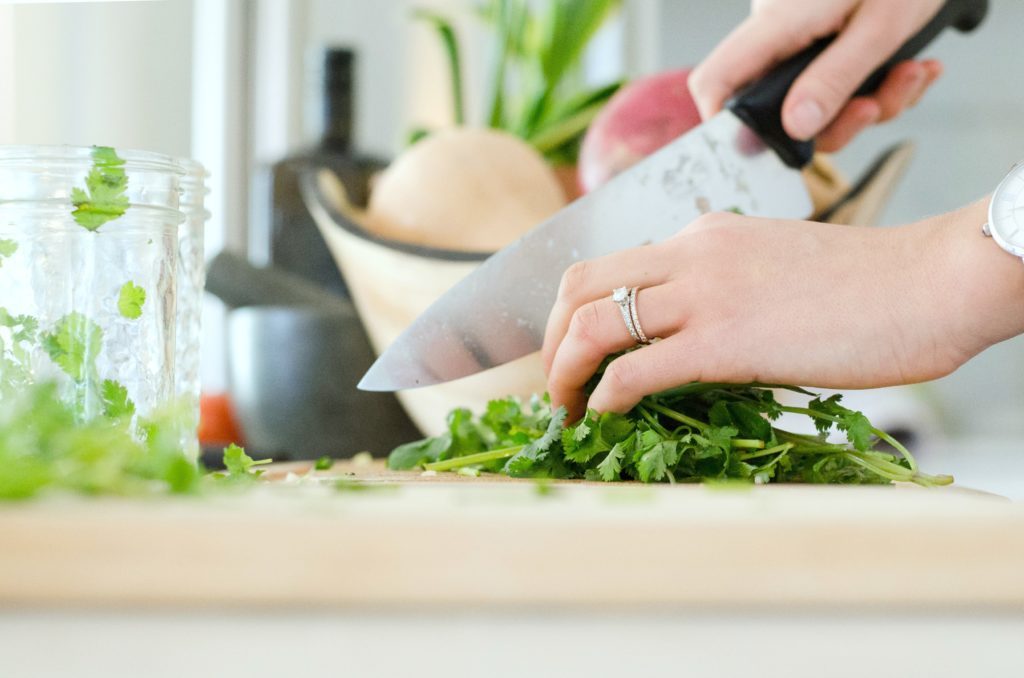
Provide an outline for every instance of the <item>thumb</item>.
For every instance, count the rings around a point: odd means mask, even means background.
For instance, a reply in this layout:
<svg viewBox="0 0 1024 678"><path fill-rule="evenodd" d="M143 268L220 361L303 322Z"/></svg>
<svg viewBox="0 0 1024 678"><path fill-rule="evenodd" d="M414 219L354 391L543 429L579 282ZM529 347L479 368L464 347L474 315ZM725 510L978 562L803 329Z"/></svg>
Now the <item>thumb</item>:
<svg viewBox="0 0 1024 678"><path fill-rule="evenodd" d="M904 12L901 3L879 2L867 2L851 17L847 26L795 82L788 93L782 109L782 119L785 130L793 139L810 140L830 124L870 74L892 56L906 40L926 23L930 16Z"/></svg>

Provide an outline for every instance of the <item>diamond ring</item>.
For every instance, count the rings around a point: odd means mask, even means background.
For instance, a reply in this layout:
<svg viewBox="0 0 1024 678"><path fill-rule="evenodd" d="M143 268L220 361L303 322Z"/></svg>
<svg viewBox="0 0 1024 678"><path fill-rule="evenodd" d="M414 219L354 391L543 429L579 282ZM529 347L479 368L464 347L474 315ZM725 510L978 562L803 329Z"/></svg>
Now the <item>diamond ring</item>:
<svg viewBox="0 0 1024 678"><path fill-rule="evenodd" d="M635 287L628 289L625 287L620 287L613 290L612 295L612 301L618 305L627 330L632 338L639 344L645 345L650 343L640 325L636 305L636 300L638 289Z"/></svg>

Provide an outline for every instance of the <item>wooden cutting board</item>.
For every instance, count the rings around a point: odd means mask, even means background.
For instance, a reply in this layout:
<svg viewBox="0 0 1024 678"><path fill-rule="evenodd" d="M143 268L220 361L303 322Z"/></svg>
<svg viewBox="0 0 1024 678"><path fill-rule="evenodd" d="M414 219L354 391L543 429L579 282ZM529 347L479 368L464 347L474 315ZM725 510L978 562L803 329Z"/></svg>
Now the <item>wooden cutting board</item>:
<svg viewBox="0 0 1024 678"><path fill-rule="evenodd" d="M276 465L267 474L274 482L249 493L196 499L125 500L60 497L0 507L0 604L194 605L603 605L607 606L786 605L986 606L1024 611L1024 505L991 495L958 488L795 486L727 487L583 483L540 484L503 478L387 472L379 462L368 465L337 464L331 470L307 476L308 464Z"/></svg>

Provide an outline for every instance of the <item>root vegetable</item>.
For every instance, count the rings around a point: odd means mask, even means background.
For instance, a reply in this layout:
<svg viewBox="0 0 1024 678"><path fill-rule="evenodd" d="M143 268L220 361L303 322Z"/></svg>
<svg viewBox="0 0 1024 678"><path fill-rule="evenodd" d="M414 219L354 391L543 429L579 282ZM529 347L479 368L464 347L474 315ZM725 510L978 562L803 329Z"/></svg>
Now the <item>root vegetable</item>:
<svg viewBox="0 0 1024 678"><path fill-rule="evenodd" d="M466 251L494 251L508 244L565 205L566 200L555 174L538 152L521 140L509 134L488 129L456 128L435 133L404 152L376 181L369 203L367 226L378 235L407 243Z"/></svg>
<svg viewBox="0 0 1024 678"><path fill-rule="evenodd" d="M579 160L579 182L584 191L592 190L700 123L700 116L687 85L690 69L686 68L662 73L637 80L625 86L616 93L590 126L582 144Z"/></svg>

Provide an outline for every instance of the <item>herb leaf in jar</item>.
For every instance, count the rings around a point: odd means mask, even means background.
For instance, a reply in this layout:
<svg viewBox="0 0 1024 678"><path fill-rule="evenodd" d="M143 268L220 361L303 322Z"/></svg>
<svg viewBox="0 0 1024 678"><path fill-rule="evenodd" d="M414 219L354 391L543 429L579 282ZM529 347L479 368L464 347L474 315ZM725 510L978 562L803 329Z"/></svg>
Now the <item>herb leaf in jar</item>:
<svg viewBox="0 0 1024 678"><path fill-rule="evenodd" d="M142 310L146 300L146 294L145 289L136 285L131 281L127 281L120 289L117 305L121 316L128 319L138 319L142 314Z"/></svg>
<svg viewBox="0 0 1024 678"><path fill-rule="evenodd" d="M93 166L85 178L86 189L73 188L71 194L72 205L76 208L71 212L74 220L89 231L95 232L104 224L122 216L130 204L127 196L128 178L124 168L125 162L112 147L96 146L92 152Z"/></svg>

